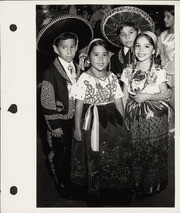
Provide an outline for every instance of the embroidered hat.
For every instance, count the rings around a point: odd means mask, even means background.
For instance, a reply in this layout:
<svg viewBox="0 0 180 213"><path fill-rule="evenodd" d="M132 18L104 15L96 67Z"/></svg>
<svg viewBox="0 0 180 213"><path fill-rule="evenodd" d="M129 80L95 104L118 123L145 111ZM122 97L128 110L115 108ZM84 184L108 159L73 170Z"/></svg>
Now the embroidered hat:
<svg viewBox="0 0 180 213"><path fill-rule="evenodd" d="M120 23L125 22L131 22L133 23L142 31L148 30L154 32L155 28L155 25L151 17L144 11L136 7L128 6L123 6L121 7L115 8L112 10L106 13L101 23L101 31L106 40L116 47L118 47L122 46L120 41L118 37L117 36L117 29Z"/></svg>
<svg viewBox="0 0 180 213"><path fill-rule="evenodd" d="M75 15L63 15L65 16L60 16L54 19L45 26L39 33L37 37L37 50L47 55L55 55L53 48L53 44L56 38L61 34L67 32L71 32L77 35L78 39L78 49L81 49L88 45L88 43L92 40L93 36L93 31L91 25L90 27L90 23L83 18L79 16Z"/></svg>

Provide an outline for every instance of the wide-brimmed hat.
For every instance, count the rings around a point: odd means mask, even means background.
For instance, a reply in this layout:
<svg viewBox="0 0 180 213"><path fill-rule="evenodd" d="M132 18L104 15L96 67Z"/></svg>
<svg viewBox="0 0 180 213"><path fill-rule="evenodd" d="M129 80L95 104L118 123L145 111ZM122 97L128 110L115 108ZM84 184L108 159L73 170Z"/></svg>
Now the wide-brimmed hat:
<svg viewBox="0 0 180 213"><path fill-rule="evenodd" d="M93 36L93 31L91 25L90 27L90 23L83 18L79 16L75 15L63 15L65 16L60 16L54 19L50 22L41 30L37 36L37 49L41 52L47 55L54 55L53 44L55 39L61 34L67 32L71 32L77 35L78 39L78 49L81 49L88 45L88 43L92 40Z"/></svg>
<svg viewBox="0 0 180 213"><path fill-rule="evenodd" d="M124 6L116 8L106 13L101 23L101 31L103 35L107 40L109 42L113 45L117 47L118 47L122 46L120 41L118 37L117 36L117 28L120 23L125 22L131 22L133 23L142 31L148 30L154 32L155 28L155 25L151 17L144 11L136 7L128 6Z"/></svg>

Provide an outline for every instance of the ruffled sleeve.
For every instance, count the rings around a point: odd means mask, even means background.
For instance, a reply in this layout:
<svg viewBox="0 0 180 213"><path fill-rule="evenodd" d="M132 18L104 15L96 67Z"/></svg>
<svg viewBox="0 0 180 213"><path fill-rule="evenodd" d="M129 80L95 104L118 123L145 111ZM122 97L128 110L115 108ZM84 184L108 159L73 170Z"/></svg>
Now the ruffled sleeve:
<svg viewBox="0 0 180 213"><path fill-rule="evenodd" d="M164 82L167 82L167 78L166 75L167 77L166 70L164 69L160 69L156 71L157 75L157 77L156 84L159 85Z"/></svg>
<svg viewBox="0 0 180 213"><path fill-rule="evenodd" d="M124 95L120 86L119 83L118 79L116 75L112 73L112 77L115 81L115 87L116 89L114 94L114 98L117 99L122 98Z"/></svg>
<svg viewBox="0 0 180 213"><path fill-rule="evenodd" d="M121 76L121 81L125 83L127 86L129 83L129 78L131 77L132 73L132 68L128 67L124 69Z"/></svg>
<svg viewBox="0 0 180 213"><path fill-rule="evenodd" d="M86 87L87 87L86 84L86 77L85 75L87 74L83 73L82 73L75 85L73 87L72 92L73 90L73 95L75 99L83 100L85 99Z"/></svg>

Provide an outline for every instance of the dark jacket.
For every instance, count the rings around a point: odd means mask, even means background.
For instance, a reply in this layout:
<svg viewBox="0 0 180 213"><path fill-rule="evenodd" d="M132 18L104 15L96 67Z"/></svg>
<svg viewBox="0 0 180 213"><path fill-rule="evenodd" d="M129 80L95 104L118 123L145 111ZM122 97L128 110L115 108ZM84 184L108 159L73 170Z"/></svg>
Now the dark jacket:
<svg viewBox="0 0 180 213"><path fill-rule="evenodd" d="M68 90L68 84L71 84L71 82L59 60L56 58L54 62L49 66L45 72L45 73L42 85L41 94L41 103L43 110L45 118L47 124L49 129L52 130L56 129L67 123L67 120L72 119L74 115L75 109L75 100L71 100L69 99ZM80 72L76 64L74 63L76 69L77 79L79 76Z"/></svg>
<svg viewBox="0 0 180 213"><path fill-rule="evenodd" d="M121 87L123 86L123 82L120 80L121 76L122 73L124 68L126 68L127 64L132 63L133 59L133 54L131 52L126 54L125 56L124 53L123 48L120 49L120 50L113 55L111 57L109 65L109 70L111 71L117 76Z"/></svg>

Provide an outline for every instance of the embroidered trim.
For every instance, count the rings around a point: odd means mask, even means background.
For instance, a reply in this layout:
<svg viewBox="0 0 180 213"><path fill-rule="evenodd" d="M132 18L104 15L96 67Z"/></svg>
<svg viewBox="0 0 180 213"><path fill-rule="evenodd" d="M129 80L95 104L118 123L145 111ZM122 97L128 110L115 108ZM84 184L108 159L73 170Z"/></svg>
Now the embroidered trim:
<svg viewBox="0 0 180 213"><path fill-rule="evenodd" d="M124 63L124 59L122 54L122 50L121 48L118 54L118 57L119 61L123 64Z"/></svg>
<svg viewBox="0 0 180 213"><path fill-rule="evenodd" d="M65 79L71 83L71 81L65 71L64 68L59 61L57 57L54 61L54 65L59 72Z"/></svg>
<svg viewBox="0 0 180 213"><path fill-rule="evenodd" d="M44 108L51 110L56 110L55 97L55 95L53 87L51 83L47 81L43 81L42 84L41 100L41 103Z"/></svg>
<svg viewBox="0 0 180 213"><path fill-rule="evenodd" d="M45 120L52 120L61 119L66 120L70 119L74 116L75 108L75 100L69 100L68 104L69 108L68 113L66 114L59 114L49 115L45 115Z"/></svg>
<svg viewBox="0 0 180 213"><path fill-rule="evenodd" d="M48 154L48 158L50 165L51 170L54 176L54 179L57 184L58 182L58 178L57 178L55 170L53 161L54 155L54 151L51 151L49 155Z"/></svg>

